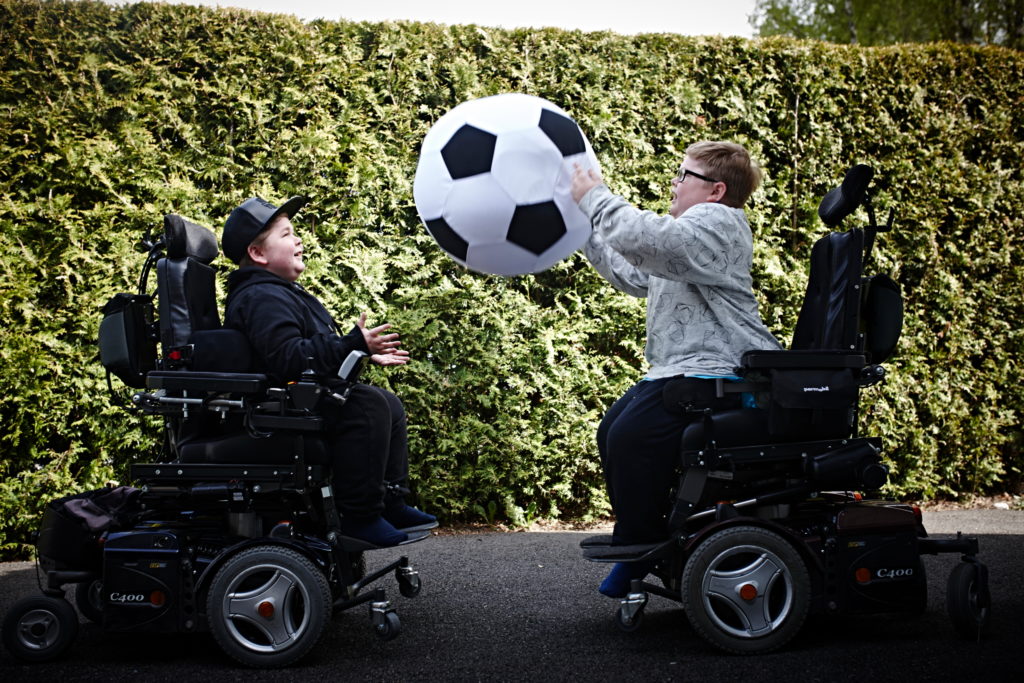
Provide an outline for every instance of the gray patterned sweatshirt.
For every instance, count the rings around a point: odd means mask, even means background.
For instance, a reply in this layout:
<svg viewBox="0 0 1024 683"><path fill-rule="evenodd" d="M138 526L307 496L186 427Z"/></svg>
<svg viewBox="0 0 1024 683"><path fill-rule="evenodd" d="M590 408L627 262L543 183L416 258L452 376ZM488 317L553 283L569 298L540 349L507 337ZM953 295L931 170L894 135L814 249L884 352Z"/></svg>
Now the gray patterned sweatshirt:
<svg viewBox="0 0 1024 683"><path fill-rule="evenodd" d="M614 287L631 295L647 298L647 339L645 355L650 367L647 377L653 379L683 375L732 375L744 351L782 348L762 321L752 289L752 234L743 210L716 203L702 203L692 207L678 218L639 210L601 184L585 194L579 208L590 217L594 230L584 250L591 263Z"/></svg>

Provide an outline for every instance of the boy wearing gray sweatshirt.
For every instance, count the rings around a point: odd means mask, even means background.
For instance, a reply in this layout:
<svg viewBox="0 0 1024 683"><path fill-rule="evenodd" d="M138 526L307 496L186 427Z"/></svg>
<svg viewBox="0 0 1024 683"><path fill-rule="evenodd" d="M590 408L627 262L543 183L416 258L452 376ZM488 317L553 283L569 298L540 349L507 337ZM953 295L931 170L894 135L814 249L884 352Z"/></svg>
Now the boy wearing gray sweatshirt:
<svg viewBox="0 0 1024 683"><path fill-rule="evenodd" d="M589 216L594 230L584 252L596 269L616 288L631 295L647 298L647 374L608 410L597 431L598 446L616 522L612 541L617 544L653 543L667 538L666 516L682 432L706 408L721 410L741 407L739 395L715 398L714 377L732 377L744 351L782 348L761 319L752 286L752 235L742 207L761 181L761 171L743 146L729 142L701 141L688 147L677 175L672 180L672 200L668 216L637 209L609 190L597 172L576 167L571 193L583 212ZM643 578L652 568L642 563L617 564L601 586L601 592L612 597L624 597L633 578Z"/></svg>

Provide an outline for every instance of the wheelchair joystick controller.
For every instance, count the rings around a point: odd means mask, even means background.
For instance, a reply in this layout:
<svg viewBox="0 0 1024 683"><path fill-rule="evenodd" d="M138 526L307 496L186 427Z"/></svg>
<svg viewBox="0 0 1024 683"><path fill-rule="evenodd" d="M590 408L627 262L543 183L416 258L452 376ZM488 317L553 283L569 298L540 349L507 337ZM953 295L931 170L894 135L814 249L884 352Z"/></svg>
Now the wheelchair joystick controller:
<svg viewBox="0 0 1024 683"><path fill-rule="evenodd" d="M292 403L295 407L305 412L310 412L315 408L324 389L317 380L314 372L308 365L303 372L299 381L289 384L287 390Z"/></svg>

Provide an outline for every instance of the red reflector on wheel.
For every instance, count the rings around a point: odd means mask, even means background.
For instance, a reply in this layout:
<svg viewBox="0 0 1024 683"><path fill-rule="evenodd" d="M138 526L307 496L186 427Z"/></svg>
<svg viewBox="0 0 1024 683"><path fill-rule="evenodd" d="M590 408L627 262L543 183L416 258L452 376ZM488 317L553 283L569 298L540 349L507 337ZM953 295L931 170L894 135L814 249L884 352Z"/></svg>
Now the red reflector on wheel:
<svg viewBox="0 0 1024 683"><path fill-rule="evenodd" d="M268 601L264 601L259 604L257 608L258 614L262 617L268 619L272 618L274 614L274 605Z"/></svg>
<svg viewBox="0 0 1024 683"><path fill-rule="evenodd" d="M871 580L871 575L870 571L866 568L860 568L855 571L855 578L857 582L862 583L867 583Z"/></svg>
<svg viewBox="0 0 1024 683"><path fill-rule="evenodd" d="M750 601L754 600L757 596L757 588L752 584L748 583L740 587L739 594L743 600Z"/></svg>
<svg viewBox="0 0 1024 683"><path fill-rule="evenodd" d="M150 595L150 600L151 604L157 607L163 606L166 602L166 596L163 592L158 590L154 590Z"/></svg>

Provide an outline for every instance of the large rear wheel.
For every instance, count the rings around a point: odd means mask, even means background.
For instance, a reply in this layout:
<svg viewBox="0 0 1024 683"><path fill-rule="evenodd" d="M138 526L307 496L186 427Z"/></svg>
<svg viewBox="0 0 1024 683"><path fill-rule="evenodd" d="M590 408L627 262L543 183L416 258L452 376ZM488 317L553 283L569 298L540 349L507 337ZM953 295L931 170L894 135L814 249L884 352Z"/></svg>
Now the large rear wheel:
<svg viewBox="0 0 1024 683"><path fill-rule="evenodd" d="M217 642L227 654L243 664L254 667L284 667L296 661L312 649L321 638L330 619L332 600L326 576L307 558L294 550L280 546L264 545L245 550L231 558L220 568L211 583L207 599L207 612L210 628Z"/></svg>
<svg viewBox="0 0 1024 683"><path fill-rule="evenodd" d="M810 607L810 579L805 563L794 547L780 535L761 527L739 526L718 531L699 544L685 564L682 580L682 603L688 618L696 631L709 642L725 651L741 654L763 653L779 648L791 640L802 626Z"/></svg>

